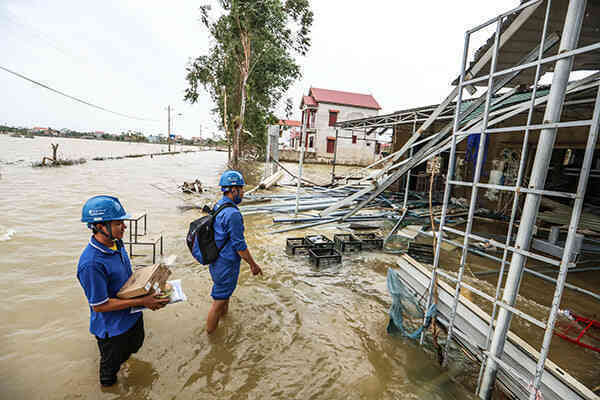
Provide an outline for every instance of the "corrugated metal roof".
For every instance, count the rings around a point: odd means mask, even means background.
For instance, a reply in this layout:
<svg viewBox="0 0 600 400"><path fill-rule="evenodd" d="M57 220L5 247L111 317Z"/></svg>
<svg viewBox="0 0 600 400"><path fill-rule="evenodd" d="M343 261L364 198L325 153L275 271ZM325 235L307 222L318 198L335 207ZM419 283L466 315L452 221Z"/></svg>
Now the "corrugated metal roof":
<svg viewBox="0 0 600 400"><path fill-rule="evenodd" d="M533 91L529 90L524 92L515 94L491 107L491 111L505 107L515 104L521 103L531 99L532 93ZM469 115L464 121L467 122L474 119L482 114L484 110L485 104L482 104ZM542 89L538 88L536 92L536 98L545 96L549 93L549 89L547 88ZM474 100L469 99L465 101L461 102L461 112L464 112L470 105ZM495 97L501 96L500 94Z"/></svg>

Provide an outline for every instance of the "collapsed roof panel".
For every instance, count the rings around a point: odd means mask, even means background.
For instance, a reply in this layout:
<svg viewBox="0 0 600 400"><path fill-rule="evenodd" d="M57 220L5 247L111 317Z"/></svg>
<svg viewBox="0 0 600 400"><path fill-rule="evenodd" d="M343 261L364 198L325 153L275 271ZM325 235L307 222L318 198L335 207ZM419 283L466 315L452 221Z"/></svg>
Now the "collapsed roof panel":
<svg viewBox="0 0 600 400"><path fill-rule="evenodd" d="M547 0L543 0L505 19L501 28L500 44L498 58L497 71L509 68L517 64L540 40L542 33L547 4ZM582 47L600 42L600 0L589 0L587 6L578 47ZM480 77L489 73L494 38L492 35L486 43L476 51L474 60L470 64L467 73L472 78ZM547 34L556 33L561 34L569 0L553 0L551 8ZM600 52L596 51L579 55L574 58L573 70L600 70ZM535 74L535 67L525 70L510 82L509 86L513 87L522 84L532 86ZM555 46L545 52L546 57L556 55L559 47ZM551 72L554 64L550 63L543 66L543 72ZM476 82L476 86L487 86L487 81ZM452 83L457 86L458 78Z"/></svg>

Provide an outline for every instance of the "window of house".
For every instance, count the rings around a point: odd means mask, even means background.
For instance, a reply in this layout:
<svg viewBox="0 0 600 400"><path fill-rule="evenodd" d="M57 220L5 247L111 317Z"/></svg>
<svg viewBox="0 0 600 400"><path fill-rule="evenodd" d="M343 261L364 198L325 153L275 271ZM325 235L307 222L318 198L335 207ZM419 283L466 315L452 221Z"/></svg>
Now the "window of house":
<svg viewBox="0 0 600 400"><path fill-rule="evenodd" d="M357 142L357 137L358 136L354 135L352 137L352 144L356 144Z"/></svg>
<svg viewBox="0 0 600 400"><path fill-rule="evenodd" d="M337 121L339 110L329 110L329 126L333 126Z"/></svg>
<svg viewBox="0 0 600 400"><path fill-rule="evenodd" d="M309 148L313 148L314 146L314 136L310 136L309 139Z"/></svg>
<svg viewBox="0 0 600 400"><path fill-rule="evenodd" d="M327 141L327 153L334 153L335 147L335 139L328 138Z"/></svg>

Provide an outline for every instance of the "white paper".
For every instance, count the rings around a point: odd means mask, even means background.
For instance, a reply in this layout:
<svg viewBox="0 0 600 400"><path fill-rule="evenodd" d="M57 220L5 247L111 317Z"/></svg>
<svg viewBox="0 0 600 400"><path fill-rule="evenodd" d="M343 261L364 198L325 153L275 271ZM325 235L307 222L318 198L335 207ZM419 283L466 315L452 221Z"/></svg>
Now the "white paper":
<svg viewBox="0 0 600 400"><path fill-rule="evenodd" d="M187 297L183 291L182 285L180 279L176 280L167 281L173 288L172 295L171 293L169 304L185 301L187 301ZM138 307L132 307L130 313L141 312L147 308L139 305Z"/></svg>

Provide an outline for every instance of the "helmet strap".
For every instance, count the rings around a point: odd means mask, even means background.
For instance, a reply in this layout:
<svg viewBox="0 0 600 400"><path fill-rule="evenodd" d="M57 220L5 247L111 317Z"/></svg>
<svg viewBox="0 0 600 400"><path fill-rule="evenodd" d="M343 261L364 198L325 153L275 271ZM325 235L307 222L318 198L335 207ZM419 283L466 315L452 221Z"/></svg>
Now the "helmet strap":
<svg viewBox="0 0 600 400"><path fill-rule="evenodd" d="M105 221L104 224L108 232L108 236L105 232L102 231L102 233L106 236L112 241L114 242L116 240L113 236L112 234L111 223L110 221Z"/></svg>
<svg viewBox="0 0 600 400"><path fill-rule="evenodd" d="M113 242L116 240L113 236L112 233L110 221L106 221L104 222L100 223L106 227L108 233L107 233L103 230L96 227L96 225L93 225L92 228L94 234L99 233L103 235Z"/></svg>

